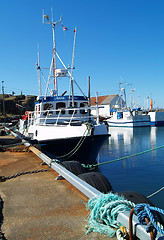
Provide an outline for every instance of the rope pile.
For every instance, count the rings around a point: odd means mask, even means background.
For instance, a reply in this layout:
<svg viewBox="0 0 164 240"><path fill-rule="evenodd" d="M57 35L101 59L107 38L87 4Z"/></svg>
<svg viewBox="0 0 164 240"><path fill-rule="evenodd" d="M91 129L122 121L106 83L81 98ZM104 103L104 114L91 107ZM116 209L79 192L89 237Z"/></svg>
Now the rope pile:
<svg viewBox="0 0 164 240"><path fill-rule="evenodd" d="M137 216L140 223L144 225L147 225L146 231L149 232L154 228L155 229L161 233L164 234L164 230L162 225L158 223L154 214L155 211L163 214L164 216L164 210L160 209L156 207L153 207L148 204L144 204L145 203L141 204L136 204L136 206L134 208L134 212ZM145 218L149 218L150 220L149 224L146 223Z"/></svg>
<svg viewBox="0 0 164 240"><path fill-rule="evenodd" d="M146 231L149 232L153 231L155 237L157 232L164 234L164 227L156 220L155 211L164 214L164 210L154 207L153 207L148 204L142 203L144 204L136 204L136 206L133 202L126 200L123 196L119 196L111 192L107 194L102 194L96 198L91 198L86 205L87 209L91 209L90 214L88 217L88 221L89 223L87 229L87 234L91 232L97 232L100 234L104 234L110 237L117 235L117 239L126 239L128 233L126 229L120 230L123 226L117 220L118 214L121 212L130 211L134 211L138 218L139 223L147 226ZM150 221L148 224L146 221L147 217ZM130 237L132 233L129 232ZM129 218L129 224L130 222L130 216Z"/></svg>
<svg viewBox="0 0 164 240"><path fill-rule="evenodd" d="M126 211L130 211L135 205L135 204L131 202L124 199L124 198L110 192L110 193L106 194L102 194L97 198L92 198L88 201L87 205L87 209L91 210L89 218L89 222L87 234L90 232L98 232L101 234L105 234L110 237L111 237L115 236L116 232L114 228L118 229L121 225L120 224L117 220L118 213Z"/></svg>

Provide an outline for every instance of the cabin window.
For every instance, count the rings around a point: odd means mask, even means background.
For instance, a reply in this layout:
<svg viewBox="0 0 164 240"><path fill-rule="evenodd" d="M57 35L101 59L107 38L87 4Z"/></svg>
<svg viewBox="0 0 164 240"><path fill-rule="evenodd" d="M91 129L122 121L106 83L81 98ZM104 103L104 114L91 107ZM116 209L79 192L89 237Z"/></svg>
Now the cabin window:
<svg viewBox="0 0 164 240"><path fill-rule="evenodd" d="M61 108L65 108L66 106L67 105L63 102L60 102L56 103L56 110ZM65 110L63 110L62 109L61 114L65 114ZM56 114L59 114L59 111L56 111Z"/></svg>
<svg viewBox="0 0 164 240"><path fill-rule="evenodd" d="M53 108L53 104L49 103L45 103L47 104L44 104L44 109L42 110L51 110L49 109Z"/></svg>
<svg viewBox="0 0 164 240"><path fill-rule="evenodd" d="M80 103L80 107L87 107L88 105L88 103L86 102L82 102L84 103ZM80 112L82 114L87 114L88 110L86 109L81 109Z"/></svg>
<svg viewBox="0 0 164 240"><path fill-rule="evenodd" d="M72 106L72 101L71 103L70 101L70 108L75 108L77 107L77 102L74 102L74 107L73 107ZM77 112L77 110L69 110L69 114L73 115L72 114L74 113L75 115Z"/></svg>
<svg viewBox="0 0 164 240"><path fill-rule="evenodd" d="M122 119L123 117L123 112L118 112L117 115L117 119Z"/></svg>
<svg viewBox="0 0 164 240"><path fill-rule="evenodd" d="M54 111L48 111L52 109L53 110L53 104L49 103L45 103L43 108L44 112L43 115L46 116L46 115L50 116L54 113L52 112Z"/></svg>

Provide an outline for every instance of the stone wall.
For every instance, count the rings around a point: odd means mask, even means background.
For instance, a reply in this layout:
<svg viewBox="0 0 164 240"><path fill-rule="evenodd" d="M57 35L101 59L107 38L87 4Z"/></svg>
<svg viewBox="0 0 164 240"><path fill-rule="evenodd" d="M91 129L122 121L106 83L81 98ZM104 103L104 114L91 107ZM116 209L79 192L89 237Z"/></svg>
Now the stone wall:
<svg viewBox="0 0 164 240"><path fill-rule="evenodd" d="M32 95L24 96L26 95L16 95L14 96L7 94L4 95L5 108L5 113L8 114L17 115L21 115L25 113L25 111L30 111L34 110L34 104L37 97ZM1 93L0 95L0 114L4 113L3 112L3 96Z"/></svg>

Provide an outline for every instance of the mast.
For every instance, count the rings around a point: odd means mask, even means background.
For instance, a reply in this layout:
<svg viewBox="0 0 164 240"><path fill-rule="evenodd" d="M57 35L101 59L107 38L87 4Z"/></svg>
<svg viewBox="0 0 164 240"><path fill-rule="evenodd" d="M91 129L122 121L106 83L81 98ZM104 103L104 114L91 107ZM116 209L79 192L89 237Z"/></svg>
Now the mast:
<svg viewBox="0 0 164 240"><path fill-rule="evenodd" d="M40 71L40 58L39 47L39 43L38 46L38 60L37 67L38 73L38 77L39 91L39 96L41 96L41 78L40 75L41 77L40 73L41 69Z"/></svg>
<svg viewBox="0 0 164 240"><path fill-rule="evenodd" d="M90 92L90 76L88 76L88 106L91 107L91 103ZM89 107L89 121L91 121L91 110Z"/></svg>
<svg viewBox="0 0 164 240"><path fill-rule="evenodd" d="M126 95L125 88L121 88L121 89L124 93L125 105L125 109L127 109L127 104Z"/></svg>
<svg viewBox="0 0 164 240"><path fill-rule="evenodd" d="M132 89L132 84L130 84L131 88L130 95L131 95L130 100L131 98L131 110L133 110L133 96L132 95L135 89Z"/></svg>
<svg viewBox="0 0 164 240"><path fill-rule="evenodd" d="M52 24L53 36L53 72L54 84L54 88L57 92L57 85L55 73L56 63L56 49L55 34L55 24Z"/></svg>
<svg viewBox="0 0 164 240"><path fill-rule="evenodd" d="M55 22L53 22L53 18L51 22L49 19L49 15L44 15L44 11L43 13L43 23L45 23L44 20L46 18L48 23L46 24L50 24L52 25L53 37L53 72L54 84L54 88L56 91L57 93L57 80L55 75L56 63L56 49L55 34L55 28L56 24L58 24L62 21L62 17L60 17L60 20Z"/></svg>
<svg viewBox="0 0 164 240"><path fill-rule="evenodd" d="M98 92L96 92L96 123L99 124L99 112L98 99Z"/></svg>
<svg viewBox="0 0 164 240"><path fill-rule="evenodd" d="M75 48L76 38L76 34L77 26L74 31L75 35L74 33L74 42L73 47L72 62L71 69L70 82L70 86L69 99L70 99L71 91L72 89L72 107L74 107L74 94L73 83L73 79L72 74L73 76L73 70L74 58Z"/></svg>

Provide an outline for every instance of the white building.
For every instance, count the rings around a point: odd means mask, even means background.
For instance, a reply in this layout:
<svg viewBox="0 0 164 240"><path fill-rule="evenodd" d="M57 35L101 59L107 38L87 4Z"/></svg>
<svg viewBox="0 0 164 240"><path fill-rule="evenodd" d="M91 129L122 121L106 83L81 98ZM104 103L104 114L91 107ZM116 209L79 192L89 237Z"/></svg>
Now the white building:
<svg viewBox="0 0 164 240"><path fill-rule="evenodd" d="M120 108L124 108L125 106L125 101L117 94L112 94L114 95L99 96L98 99L98 105L102 108L99 108L99 115L102 117L107 117L111 114L110 113L113 109ZM91 106L95 106L97 104L96 101L96 97L92 97L91 100ZM96 109L92 110L91 109L91 113L95 116L96 116Z"/></svg>

